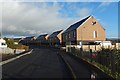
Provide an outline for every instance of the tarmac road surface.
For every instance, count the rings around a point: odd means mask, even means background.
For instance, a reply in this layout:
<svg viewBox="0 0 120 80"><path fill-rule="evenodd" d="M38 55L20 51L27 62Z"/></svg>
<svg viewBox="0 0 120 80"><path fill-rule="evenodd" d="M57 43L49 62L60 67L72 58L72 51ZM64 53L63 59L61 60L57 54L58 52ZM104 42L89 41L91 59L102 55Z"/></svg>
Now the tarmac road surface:
<svg viewBox="0 0 120 80"><path fill-rule="evenodd" d="M21 79L26 78L65 78L69 80L73 77L71 74L70 70L68 68L63 60L60 56L61 55L62 55L65 61L66 60L68 62L73 69L73 70L76 74L77 77L82 79L84 78L88 78L86 79L93 80L89 78L93 77L94 79L94 75L92 73L93 69L88 66L90 65L86 66L85 64L78 62L70 57L70 56L61 51L57 49L51 48L47 49L49 48L34 48L32 53L24 56L20 58L3 65L2 66L2 75L3 79L8 78L17 78ZM100 76L97 77L101 78L101 74L102 73L98 73ZM104 76L102 77L103 79L104 77ZM58 55L59 53L60 55Z"/></svg>
<svg viewBox="0 0 120 80"><path fill-rule="evenodd" d="M70 75L67 70L61 59L60 59L56 53L56 52L53 51L49 49L45 49L41 48L43 49L34 49L32 53L28 55L26 55L20 58L6 64L2 65L2 77L5 78L70 78Z"/></svg>

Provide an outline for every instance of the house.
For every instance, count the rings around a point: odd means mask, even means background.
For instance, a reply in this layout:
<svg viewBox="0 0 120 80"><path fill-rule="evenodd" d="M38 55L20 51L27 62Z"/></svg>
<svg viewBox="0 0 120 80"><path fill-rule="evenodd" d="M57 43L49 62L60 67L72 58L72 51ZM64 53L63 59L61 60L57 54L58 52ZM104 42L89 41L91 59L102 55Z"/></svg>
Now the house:
<svg viewBox="0 0 120 80"><path fill-rule="evenodd" d="M24 44L25 45L30 45L35 44L36 37L34 36L30 36L32 37L27 37L20 41L20 43Z"/></svg>
<svg viewBox="0 0 120 80"><path fill-rule="evenodd" d="M92 16L89 16L73 24L62 33L62 41L63 45L76 45L89 44L93 43L97 41L100 42L98 41L102 41L106 40L105 30L99 22Z"/></svg>
<svg viewBox="0 0 120 80"><path fill-rule="evenodd" d="M15 46L16 44L17 46L22 39L23 41L23 38L13 38Z"/></svg>
<svg viewBox="0 0 120 80"><path fill-rule="evenodd" d="M47 45L48 43L47 39L48 41L48 36L50 35L46 34L42 34L44 35L39 35L36 39L35 41L37 45Z"/></svg>
<svg viewBox="0 0 120 80"><path fill-rule="evenodd" d="M2 39L7 40L15 40L12 38L7 38L5 37Z"/></svg>
<svg viewBox="0 0 120 80"><path fill-rule="evenodd" d="M120 49L120 38L107 38L106 41L110 41L112 44L113 46L114 44L114 48L119 49Z"/></svg>
<svg viewBox="0 0 120 80"><path fill-rule="evenodd" d="M0 38L0 48L7 48L7 46L6 41L2 38Z"/></svg>
<svg viewBox="0 0 120 80"><path fill-rule="evenodd" d="M24 39L22 38L13 38L14 42L15 41L19 42Z"/></svg>
<svg viewBox="0 0 120 80"><path fill-rule="evenodd" d="M61 45L62 41L62 31L64 30L58 30L60 31L56 31L51 34L48 38L48 40L49 44L54 46L55 45Z"/></svg>

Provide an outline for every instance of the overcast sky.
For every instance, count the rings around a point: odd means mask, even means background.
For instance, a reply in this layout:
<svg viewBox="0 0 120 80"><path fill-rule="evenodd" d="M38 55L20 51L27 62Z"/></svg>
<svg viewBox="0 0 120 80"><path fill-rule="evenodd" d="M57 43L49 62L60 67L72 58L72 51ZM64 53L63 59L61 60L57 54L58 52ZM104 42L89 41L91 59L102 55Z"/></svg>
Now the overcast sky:
<svg viewBox="0 0 120 80"><path fill-rule="evenodd" d="M106 30L107 37L117 37L118 35L118 6L117 2L14 2L16 1L11 2L5 1L7 2L2 2L0 3L0 7L2 7L2 9L0 13L1 16L2 14L2 21L0 24L2 24L2 29L3 37L11 37L30 36L37 36L41 34L46 33L50 34L54 31L62 29L64 29L64 30L69 27L69 26L82 18L83 18L89 15L93 15L101 24Z"/></svg>

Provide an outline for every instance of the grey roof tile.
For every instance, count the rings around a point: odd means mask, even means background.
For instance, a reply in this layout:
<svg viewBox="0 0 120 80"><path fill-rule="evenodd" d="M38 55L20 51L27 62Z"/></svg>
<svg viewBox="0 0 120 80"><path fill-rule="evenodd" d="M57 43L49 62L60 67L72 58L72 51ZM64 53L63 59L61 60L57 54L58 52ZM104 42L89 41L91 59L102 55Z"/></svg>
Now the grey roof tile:
<svg viewBox="0 0 120 80"><path fill-rule="evenodd" d="M75 24L72 25L63 32L64 33L71 31L77 28L89 18L91 16L89 16L85 18L80 21L75 23Z"/></svg>
<svg viewBox="0 0 120 80"><path fill-rule="evenodd" d="M60 30L55 32L54 32L48 37L55 37L62 31L64 30Z"/></svg>

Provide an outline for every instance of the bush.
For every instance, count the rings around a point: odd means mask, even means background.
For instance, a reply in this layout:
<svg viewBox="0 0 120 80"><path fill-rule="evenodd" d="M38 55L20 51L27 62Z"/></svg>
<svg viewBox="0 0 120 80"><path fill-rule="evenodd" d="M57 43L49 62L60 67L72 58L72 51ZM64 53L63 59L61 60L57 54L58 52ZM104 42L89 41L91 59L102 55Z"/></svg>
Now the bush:
<svg viewBox="0 0 120 80"><path fill-rule="evenodd" d="M27 46L23 45L19 43L18 45L15 45L14 42L18 42L19 41L10 40L6 40L6 42L9 48L16 49L23 49L28 50L30 48Z"/></svg>

